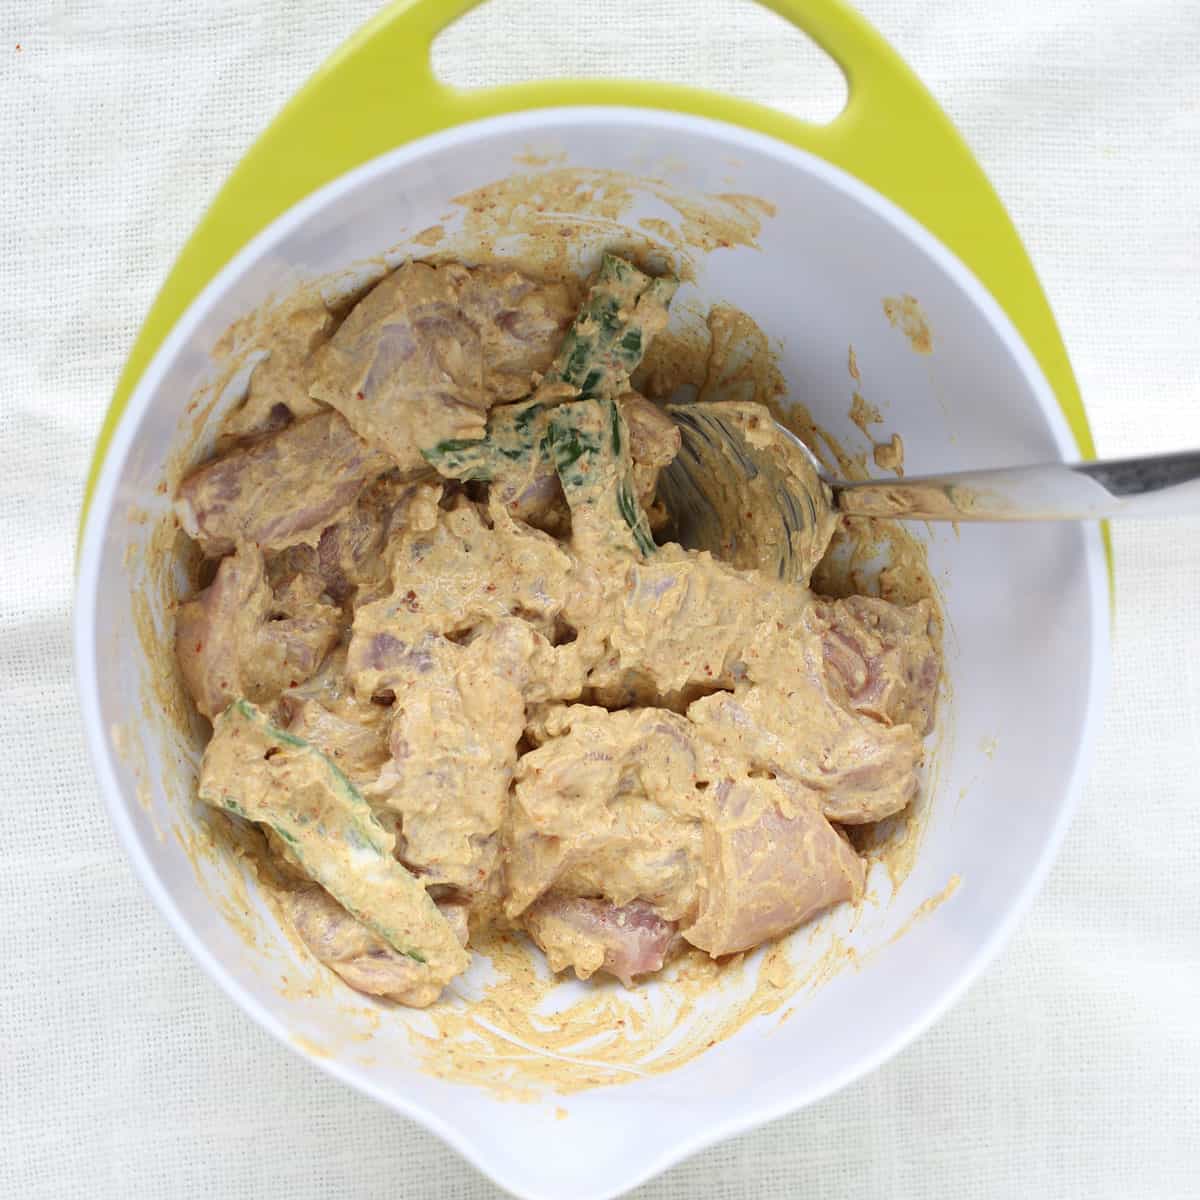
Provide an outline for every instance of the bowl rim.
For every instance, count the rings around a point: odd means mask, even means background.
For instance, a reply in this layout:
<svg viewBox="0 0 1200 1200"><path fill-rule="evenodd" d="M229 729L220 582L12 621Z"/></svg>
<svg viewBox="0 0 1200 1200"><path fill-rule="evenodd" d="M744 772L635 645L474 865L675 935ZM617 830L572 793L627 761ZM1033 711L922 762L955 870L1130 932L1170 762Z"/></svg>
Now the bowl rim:
<svg viewBox="0 0 1200 1200"><path fill-rule="evenodd" d="M423 137L366 161L303 198L251 239L203 288L163 340L134 389L118 421L99 471L81 534L73 619L76 679L87 747L113 828L142 885L188 951L231 1000L277 1040L341 1082L428 1129L500 1187L527 1200L560 1200L561 1193L546 1190L491 1159L467 1132L403 1093L372 1083L369 1073L312 1053L294 1040L290 1029L246 991L230 970L203 945L144 851L132 817L137 806L123 795L109 741L96 715L100 711L95 600L103 567L103 537L116 501L118 480L135 444L134 436L172 360L244 271L315 212L336 201L371 177L401 169L432 152L457 149L502 133L526 132L532 135L583 125L621 124L643 128L650 120L665 142L676 132L702 133L736 148L748 148L820 177L829 186L878 215L921 250L968 295L1012 355L1036 395L1060 454L1068 458L1077 448L1063 411L1038 363L1004 311L969 268L935 236L881 193L814 153L722 120L648 108L598 105L525 110L470 122ZM1070 773L1050 832L995 928L964 959L952 984L930 998L917 1015L836 1073L779 1101L747 1105L648 1158L619 1181L577 1187L575 1200L611 1200L708 1147L817 1102L877 1069L927 1030L957 1002L1006 945L1044 883L1077 808L1096 744L1109 677L1110 636L1108 567L1099 525L1091 523L1084 531L1091 634L1083 722Z"/></svg>

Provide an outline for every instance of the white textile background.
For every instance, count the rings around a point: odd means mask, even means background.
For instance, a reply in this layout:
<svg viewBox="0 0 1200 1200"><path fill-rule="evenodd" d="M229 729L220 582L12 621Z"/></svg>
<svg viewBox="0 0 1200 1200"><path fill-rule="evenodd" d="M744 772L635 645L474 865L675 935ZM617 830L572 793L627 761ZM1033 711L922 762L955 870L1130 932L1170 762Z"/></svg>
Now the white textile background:
<svg viewBox="0 0 1200 1200"><path fill-rule="evenodd" d="M91 444L137 326L177 250L221 181L272 114L336 45L378 7L374 0L3 0L0 16L0 476L0 794L0 1195L43 1198L411 1197L480 1200L496 1190L429 1135L328 1079L258 1030L201 974L147 899L116 846L85 758L73 687L68 627L75 520ZM947 1018L883 1069L818 1106L703 1154L639 1190L641 1200L833 1198L1200 1197L1200 519L1114 529L1118 587L1113 687L1092 779L1059 863L1010 948ZM1027 243L1063 327L1102 455L1200 446L1200 0L858 0L947 107L1001 193ZM640 74L735 90L798 112L829 112L837 94L815 51L790 45L776 21L741 0L497 0L438 47L437 66L461 82L489 83L540 71Z"/></svg>

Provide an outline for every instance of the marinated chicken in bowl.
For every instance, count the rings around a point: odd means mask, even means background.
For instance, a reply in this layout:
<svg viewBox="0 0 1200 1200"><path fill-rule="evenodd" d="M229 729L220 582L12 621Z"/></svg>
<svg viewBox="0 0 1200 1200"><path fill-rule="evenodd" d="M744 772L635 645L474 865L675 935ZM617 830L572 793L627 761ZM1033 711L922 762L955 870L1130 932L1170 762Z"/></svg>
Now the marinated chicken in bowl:
<svg viewBox="0 0 1200 1200"><path fill-rule="evenodd" d="M865 865L844 831L902 811L916 794L941 671L928 600L903 607L875 597L820 598L801 580L785 581L670 542L668 515L656 498L659 474L679 451L679 433L660 403L634 392L631 379L652 339L664 328L675 284L609 255L577 307L570 288L502 268L409 262L384 278L338 322L322 307L298 308L228 422L217 456L184 479L175 502L181 524L211 564L211 582L178 609L175 644L183 682L212 729L198 784L202 800L261 829L285 886L281 904L304 945L354 989L422 1007L469 965L471 937L491 924L526 931L556 971L606 972L630 984L655 972L686 945L720 958L780 937L830 906L861 897ZM834 530L816 529L816 560Z"/></svg>

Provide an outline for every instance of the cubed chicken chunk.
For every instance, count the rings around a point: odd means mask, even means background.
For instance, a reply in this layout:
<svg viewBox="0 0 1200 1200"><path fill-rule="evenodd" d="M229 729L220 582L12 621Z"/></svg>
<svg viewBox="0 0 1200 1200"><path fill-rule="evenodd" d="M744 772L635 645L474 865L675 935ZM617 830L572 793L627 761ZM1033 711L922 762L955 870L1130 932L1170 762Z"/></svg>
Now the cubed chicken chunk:
<svg viewBox="0 0 1200 1200"><path fill-rule="evenodd" d="M783 935L830 906L862 896L865 865L849 843L825 820L816 796L769 779L747 778L724 781L709 792L704 830L704 852L699 911L695 922L682 931L688 941L715 957L742 951Z"/></svg>
<svg viewBox="0 0 1200 1200"><path fill-rule="evenodd" d="M210 557L225 555L241 542L276 551L303 541L316 541L323 529L349 511L364 486L390 466L386 457L363 441L337 413L323 412L260 438L193 471L180 486L175 506L182 527Z"/></svg>
<svg viewBox="0 0 1200 1200"><path fill-rule="evenodd" d="M426 964L396 950L350 914L320 887L312 886L283 892L280 898L281 906L300 939L318 961L331 969L356 991L389 999L410 1007L425 1008L440 998L444 985ZM461 924L457 911L453 916L454 924Z"/></svg>
<svg viewBox="0 0 1200 1200"><path fill-rule="evenodd" d="M211 585L180 607L176 619L175 652L184 683L201 713L211 719L237 697L246 697L259 703L273 700L285 689L310 679L339 638L343 621L339 608L321 600L321 581L312 577L295 576L280 595L273 594L266 580L263 555L250 546L222 560Z"/></svg>
<svg viewBox="0 0 1200 1200"><path fill-rule="evenodd" d="M551 969L556 973L572 967L579 979L588 979L598 971L613 975L628 987L632 987L636 977L654 973L660 970L670 954L680 943L677 922L663 920L646 902L634 901L620 907L602 899L567 896L555 893L543 897L524 914L522 921L525 929L546 955Z"/></svg>
<svg viewBox="0 0 1200 1200"><path fill-rule="evenodd" d="M483 438L488 408L529 393L534 373L547 369L572 313L564 286L540 283L514 271L409 262L382 280L353 310L329 342L317 354L312 395L339 410L361 436L386 450L401 470L424 467L423 451L445 442Z"/></svg>
<svg viewBox="0 0 1200 1200"><path fill-rule="evenodd" d="M850 708L888 724L908 724L922 737L932 730L941 669L940 656L930 633L931 609L928 600L903 607L875 597L854 596L829 602L816 602L812 607L812 623L821 631L825 663L831 674L843 685Z"/></svg>

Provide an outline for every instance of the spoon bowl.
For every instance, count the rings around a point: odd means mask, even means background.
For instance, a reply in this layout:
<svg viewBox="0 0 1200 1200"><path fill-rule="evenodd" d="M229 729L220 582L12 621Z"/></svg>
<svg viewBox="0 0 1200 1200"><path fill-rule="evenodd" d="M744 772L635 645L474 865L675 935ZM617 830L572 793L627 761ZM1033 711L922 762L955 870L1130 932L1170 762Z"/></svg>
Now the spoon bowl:
<svg viewBox="0 0 1200 1200"><path fill-rule="evenodd" d="M1083 464L1051 463L919 477L854 481L831 479L812 450L755 404L691 403L667 408L681 435L680 453L660 477L659 493L671 517L670 535L684 547L707 550L739 567L769 570L786 579L807 580L826 546L838 515L953 522L1052 521L1200 514L1200 450Z"/></svg>

